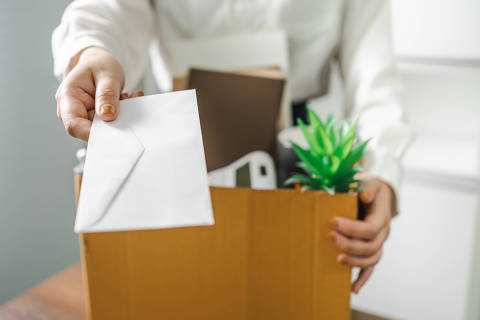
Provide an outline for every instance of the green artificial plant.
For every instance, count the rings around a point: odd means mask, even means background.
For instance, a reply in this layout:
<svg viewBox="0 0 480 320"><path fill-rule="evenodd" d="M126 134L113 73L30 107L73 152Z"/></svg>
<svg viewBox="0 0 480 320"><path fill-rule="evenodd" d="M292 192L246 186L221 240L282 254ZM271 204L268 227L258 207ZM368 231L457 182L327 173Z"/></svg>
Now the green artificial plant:
<svg viewBox="0 0 480 320"><path fill-rule="evenodd" d="M296 174L287 179L286 184L300 183L302 186L302 190L322 190L331 194L336 193L345 193L351 191L360 191L362 181L355 178L356 174L362 171L362 168L356 165L365 153L369 140L361 142L356 142L356 129L358 121L351 125L346 121L339 125L330 115L324 123L312 110L308 109L308 120L310 125L308 126L299 117L297 120L309 145L309 149L305 149L292 142L292 146L300 161L298 165L304 172L304 174Z"/></svg>

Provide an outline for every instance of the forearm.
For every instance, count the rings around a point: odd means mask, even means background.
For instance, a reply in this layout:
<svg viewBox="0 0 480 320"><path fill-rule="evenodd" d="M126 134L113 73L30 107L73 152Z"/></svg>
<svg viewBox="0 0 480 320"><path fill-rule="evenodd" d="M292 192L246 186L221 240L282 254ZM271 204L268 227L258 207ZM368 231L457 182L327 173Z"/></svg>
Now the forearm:
<svg viewBox="0 0 480 320"><path fill-rule="evenodd" d="M52 48L54 59L54 69L57 78L62 79L76 65L83 49L90 47L98 47L107 50L121 65L125 73L125 90L131 90L139 79L144 70L147 60L148 47L153 33L153 19L154 13L148 0L129 1L125 0L106 0L102 1L92 0L78 0L71 3L66 9L61 22L52 35Z"/></svg>

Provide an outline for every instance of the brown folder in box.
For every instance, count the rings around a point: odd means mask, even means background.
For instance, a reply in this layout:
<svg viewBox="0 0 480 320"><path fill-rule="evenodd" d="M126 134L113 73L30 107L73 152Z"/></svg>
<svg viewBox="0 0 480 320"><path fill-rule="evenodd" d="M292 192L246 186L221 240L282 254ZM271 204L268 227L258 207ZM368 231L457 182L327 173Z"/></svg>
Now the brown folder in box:
<svg viewBox="0 0 480 320"><path fill-rule="evenodd" d="M169 229L81 234L82 252L87 290L88 310L91 319L109 320L138 319L172 319L191 320L206 319L257 320L274 319L278 320L349 319L350 269L337 263L335 258L339 251L324 238L329 230L328 221L336 215L355 219L357 208L357 197L352 194L329 195L323 192L302 192L291 190L262 191L249 189L234 189L212 188L211 192L215 218L215 226L190 227Z"/></svg>
<svg viewBox="0 0 480 320"><path fill-rule="evenodd" d="M195 69L191 69L189 75L188 88L196 90L202 133L208 171L228 165L251 151L262 150L274 155L277 119L282 99L284 84L284 80L278 70L262 69L257 72L253 70L234 73L218 72Z"/></svg>

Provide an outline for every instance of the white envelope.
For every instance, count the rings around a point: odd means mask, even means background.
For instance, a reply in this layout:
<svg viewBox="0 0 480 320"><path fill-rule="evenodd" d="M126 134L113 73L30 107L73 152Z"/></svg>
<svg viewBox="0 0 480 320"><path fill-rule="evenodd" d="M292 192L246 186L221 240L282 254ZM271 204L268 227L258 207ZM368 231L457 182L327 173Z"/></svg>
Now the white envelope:
<svg viewBox="0 0 480 320"><path fill-rule="evenodd" d="M187 90L124 100L120 102L120 110L118 118L112 122L105 122L98 119L94 119L89 139L75 226L75 232L91 232L148 229L201 225L210 225L214 223L195 90Z"/></svg>

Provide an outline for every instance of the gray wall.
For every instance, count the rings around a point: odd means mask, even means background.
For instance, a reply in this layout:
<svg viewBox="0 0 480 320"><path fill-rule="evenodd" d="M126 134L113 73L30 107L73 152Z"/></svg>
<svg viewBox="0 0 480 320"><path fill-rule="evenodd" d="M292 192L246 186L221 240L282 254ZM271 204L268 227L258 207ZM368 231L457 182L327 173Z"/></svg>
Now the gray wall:
<svg viewBox="0 0 480 320"><path fill-rule="evenodd" d="M69 0L42 1L0 0L0 196L0 303L16 295L79 259L79 250L76 236L73 232L74 204L72 168L75 163L74 152L81 144L68 137L56 115L54 95L58 84L52 74L52 61L50 45L51 32L60 20L61 15Z"/></svg>

